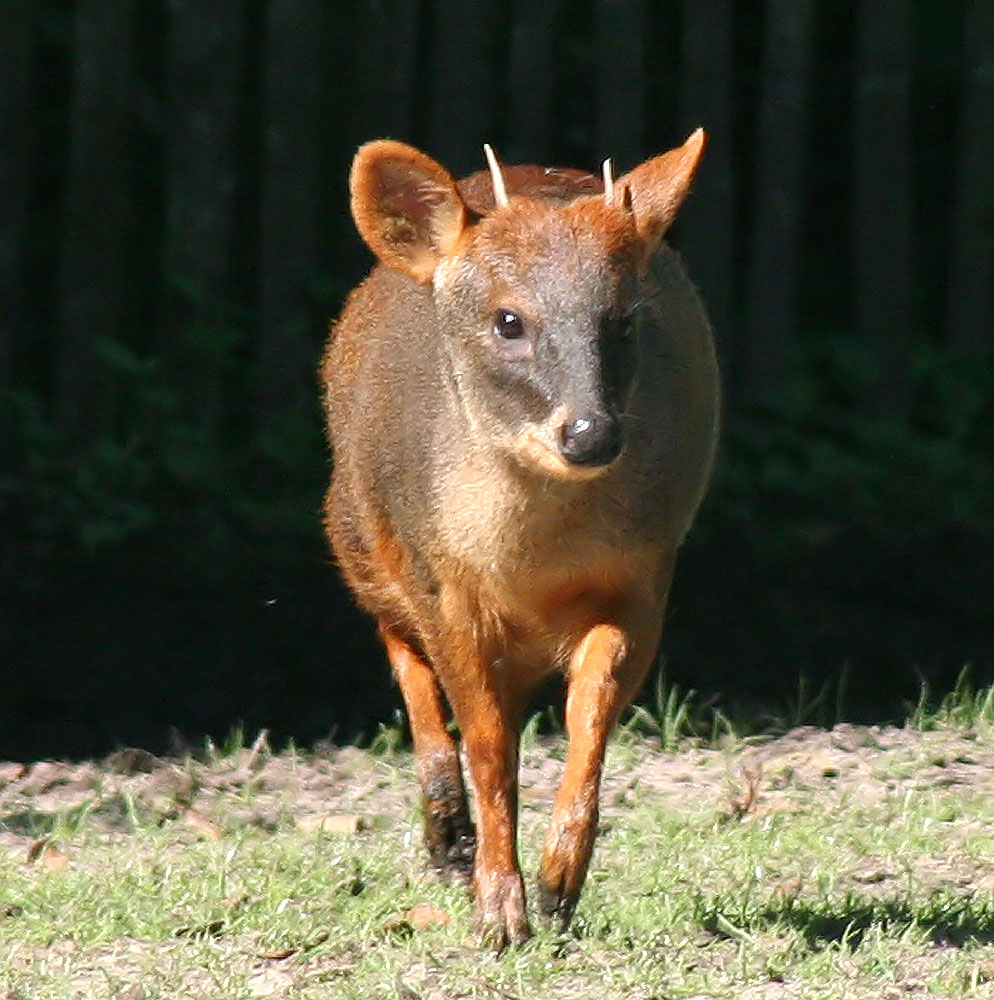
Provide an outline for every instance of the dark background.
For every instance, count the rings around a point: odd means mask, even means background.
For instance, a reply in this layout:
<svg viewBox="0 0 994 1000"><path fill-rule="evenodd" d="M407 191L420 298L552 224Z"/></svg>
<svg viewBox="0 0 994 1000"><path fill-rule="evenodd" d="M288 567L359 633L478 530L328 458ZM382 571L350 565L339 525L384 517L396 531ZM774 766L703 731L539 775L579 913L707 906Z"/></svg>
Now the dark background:
<svg viewBox="0 0 994 1000"><path fill-rule="evenodd" d="M352 609L324 547L317 508L328 470L313 375L327 320L371 262L347 218L347 166L358 142L386 135L415 142L459 174L482 167L481 142L492 141L504 160L596 167L609 154L619 173L704 124L711 142L693 194L672 235L712 310L728 394L723 449L715 484L680 564L665 648L668 677L720 707L796 718L808 694L824 690L847 718L891 719L927 678L938 696L970 662L976 683L994 681L994 9L991 0L707 0L364 0L4 0L0 5L0 756L93 754L127 743L163 748L173 727L187 738L267 725L277 739L351 738L388 718L398 702L369 623Z"/></svg>

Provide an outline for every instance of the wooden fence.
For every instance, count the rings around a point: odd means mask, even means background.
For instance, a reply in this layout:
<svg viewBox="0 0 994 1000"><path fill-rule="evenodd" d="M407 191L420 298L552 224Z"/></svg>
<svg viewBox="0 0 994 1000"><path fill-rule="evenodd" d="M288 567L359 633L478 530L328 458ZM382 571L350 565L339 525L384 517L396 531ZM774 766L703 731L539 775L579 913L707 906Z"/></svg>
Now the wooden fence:
<svg viewBox="0 0 994 1000"><path fill-rule="evenodd" d="M901 419L911 405L916 352L922 345L978 359L994 351L994 4L989 0L764 0L544 0L1 0L0 28L0 387L34 390L63 436L89 441L119 420L110 355L116 347L159 365L199 420L221 426L235 409L267 421L289 398L314 393L312 373L326 318L367 263L347 218L345 180L352 151L365 138L388 135L416 142L459 173L481 166L480 143L491 140L506 161L553 161L592 168L607 154L623 170L703 124L711 136L706 161L675 235L711 307L732 400L775 398L807 337L850 336L872 361L862 405ZM247 407L244 383L233 386L221 361L226 350L256 367Z"/></svg>

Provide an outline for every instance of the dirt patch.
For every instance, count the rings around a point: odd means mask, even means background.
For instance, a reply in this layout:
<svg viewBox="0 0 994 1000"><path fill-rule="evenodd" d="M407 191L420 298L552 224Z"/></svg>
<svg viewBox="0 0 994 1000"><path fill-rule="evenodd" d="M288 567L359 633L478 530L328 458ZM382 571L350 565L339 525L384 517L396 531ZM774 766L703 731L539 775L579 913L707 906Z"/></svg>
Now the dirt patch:
<svg viewBox="0 0 994 1000"><path fill-rule="evenodd" d="M994 800L994 747L987 737L964 731L919 732L905 728L841 725L829 731L803 727L776 738L730 741L720 748L688 743L672 754L626 733L611 746L605 770L601 814L607 844L648 802L723 830L726 824L777 823L779 814L810 819L856 805L877 823L920 795L954 803L955 820L921 852L896 853L872 841L868 853L849 851L829 856L834 887L860 900L855 909L819 913L821 923L876 920L910 883L953 899L994 892L994 870L964 844L976 827L970 803ZM170 851L198 840L220 840L239 830L280 831L355 833L368 827L387 832L406 872L416 867L419 795L410 754L333 747L319 753L273 755L261 736L253 746L233 753L207 753L204 759L157 757L140 750L123 750L99 762L0 763L0 848L19 863L53 870L72 865L72 839L85 826L87 836L130 849L137 824L170 824ZM122 985L115 996L138 997L161 988L162 995L215 996L209 973L222 959L228 975L242 978L244 996L288 996L304 982L334 982L360 964L361 935L334 940L309 928L275 945L258 929L239 931L236 946L225 922L238 916L242 886L211 910L179 908L171 918L171 936L153 944L122 936L88 948L66 940L12 950L9 972L28 978L42 953L50 973L72 984L78 996L97 995L110 974ZM396 962L395 995L420 998L474 995L514 996L489 982L501 970L481 964L474 940L456 950L403 952L384 944ZM780 959L787 945L761 922L747 932L704 921L687 941L671 940L665 928L651 932L635 951L658 956L658 965L682 961L695 974L712 962L715 976L724 976L745 936L754 952ZM538 848L564 765L567 745L555 738L525 748L521 767L522 843L526 851ZM600 954L596 928L579 944L570 938L557 945L551 960L561 964L555 996L590 996L590 971L602 965L623 977L625 962L607 948ZM414 938L450 921L446 911L406 901L375 920L377 941ZM784 1000L805 994L761 965L735 995L761 1000ZM901 983L927 982L952 940L947 932L956 920L935 919L920 975L903 970ZM805 870L785 866L770 890L771 907L811 896ZM346 866L321 887L325 895L362 893L361 877ZM660 992L633 984L624 995L632 1000L649 1000ZM798 938L790 947L818 950L825 942ZM987 927L965 933L987 942ZM694 882L694 891L707 891L707 875ZM927 821L942 823L941 810L931 810ZM453 986L452 966L461 968L459 987Z"/></svg>
<svg viewBox="0 0 994 1000"><path fill-rule="evenodd" d="M158 758L139 750L122 751L101 762L0 763L0 845L15 853L24 852L48 831L55 818L78 813L106 837L119 837L130 828L133 808L161 821L197 816L231 829L249 825L271 830L288 820L307 828L333 817L356 826L408 822L419 801L413 766L397 768L398 755L379 756L348 746L313 755L271 754L261 739L255 747L211 761ZM893 796L959 786L971 796L994 797L994 747L970 733L920 732L905 728L840 725L829 731L809 727L796 729L782 736L716 748L692 745L670 754L630 739L609 753L602 790L602 818L606 823L622 816L635 797L651 795L686 813L716 806L743 820L793 808L814 794L827 810L843 797L872 804ZM555 739L523 751L520 781L523 823L530 824L547 816L562 770L566 745ZM952 854L944 877L961 887L981 876ZM869 857L857 878L865 885L887 880L892 873Z"/></svg>
<svg viewBox="0 0 994 1000"><path fill-rule="evenodd" d="M872 803L898 792L921 792L958 785L976 795L994 794L994 747L978 739L974 733L920 732L906 728L843 724L828 731L812 727L797 728L780 737L758 739L720 749L692 747L671 755L654 752L648 747L636 753L633 767L626 762L624 773L608 771L605 776L604 812L609 813L630 795L652 793L661 796L677 810L696 810L704 803L723 799L731 811L753 783L753 801L740 810L751 815L789 808L799 792L816 792L830 809L832 802L844 796Z"/></svg>

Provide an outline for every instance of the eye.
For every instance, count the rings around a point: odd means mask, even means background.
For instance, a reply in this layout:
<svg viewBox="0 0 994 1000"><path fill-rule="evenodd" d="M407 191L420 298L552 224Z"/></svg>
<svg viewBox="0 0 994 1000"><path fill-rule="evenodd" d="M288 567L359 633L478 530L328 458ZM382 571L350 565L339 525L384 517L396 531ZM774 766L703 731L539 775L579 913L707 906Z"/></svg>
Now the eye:
<svg viewBox="0 0 994 1000"><path fill-rule="evenodd" d="M519 340L525 336L525 328L522 319L515 312L508 310L499 310L494 314L493 327L493 332L499 337L505 340Z"/></svg>
<svg viewBox="0 0 994 1000"><path fill-rule="evenodd" d="M602 317L601 324L602 335L609 340L624 341L630 340L634 331L635 314L633 310L620 315L613 315L609 314Z"/></svg>

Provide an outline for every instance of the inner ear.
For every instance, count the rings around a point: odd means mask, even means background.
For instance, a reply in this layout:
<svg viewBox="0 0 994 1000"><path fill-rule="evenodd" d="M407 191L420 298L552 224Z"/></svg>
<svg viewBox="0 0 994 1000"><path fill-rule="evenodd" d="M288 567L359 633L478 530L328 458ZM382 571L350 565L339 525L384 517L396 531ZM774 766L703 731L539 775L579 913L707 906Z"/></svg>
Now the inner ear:
<svg viewBox="0 0 994 1000"><path fill-rule="evenodd" d="M429 281L442 258L452 253L467 223L467 210L448 171L424 153L406 144L387 140L379 140L362 146L354 159L350 180L352 214L361 235L369 247L383 262L404 272L420 282Z"/></svg>
<svg viewBox="0 0 994 1000"><path fill-rule="evenodd" d="M644 162L615 182L615 192L620 191L622 206L634 214L636 226L649 254L654 253L687 196L705 145L705 132L699 128L679 147Z"/></svg>

